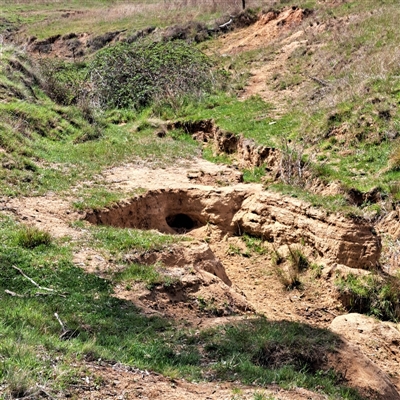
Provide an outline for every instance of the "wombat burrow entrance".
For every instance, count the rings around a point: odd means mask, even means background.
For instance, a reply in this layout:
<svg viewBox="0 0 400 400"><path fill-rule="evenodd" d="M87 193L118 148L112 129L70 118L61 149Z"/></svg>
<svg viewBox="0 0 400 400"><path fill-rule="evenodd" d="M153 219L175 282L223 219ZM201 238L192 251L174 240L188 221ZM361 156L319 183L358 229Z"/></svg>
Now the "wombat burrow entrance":
<svg viewBox="0 0 400 400"><path fill-rule="evenodd" d="M190 217L189 215L182 213L177 213L179 214L170 215L166 217L166 221L169 227L170 227L179 233L183 233L191 230L197 227L197 222Z"/></svg>

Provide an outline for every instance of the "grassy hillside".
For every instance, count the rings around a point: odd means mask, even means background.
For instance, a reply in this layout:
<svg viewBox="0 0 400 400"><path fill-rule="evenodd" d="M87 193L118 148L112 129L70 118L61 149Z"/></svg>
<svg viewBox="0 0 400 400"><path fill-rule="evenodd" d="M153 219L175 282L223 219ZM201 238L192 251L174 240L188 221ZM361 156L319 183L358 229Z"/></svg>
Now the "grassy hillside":
<svg viewBox="0 0 400 400"><path fill-rule="evenodd" d="M203 1L194 0L188 1L176 0L167 2L158 0L137 0L133 1L119 0L100 0L68 1L52 0L44 2L40 0L36 1L22 0L15 2L6 2L1 11L5 26L7 21L11 26L22 27L16 38L34 36L41 39L56 35L63 35L71 33L89 32L95 34L102 34L106 32L125 30L129 32L142 29L149 26L164 27L176 24L183 24L193 20L210 23L215 19L241 9L241 1L233 0L213 1L209 0ZM256 0L250 0L246 3L251 7L260 6Z"/></svg>
<svg viewBox="0 0 400 400"><path fill-rule="evenodd" d="M397 0L325 2L309 1L248 1L248 6L269 11L295 6L310 10L305 19L258 48L230 54L220 53L226 33L220 32L202 43L163 40L160 31L131 43L111 44L79 62L66 62L55 57L43 58L26 53L21 46L31 35L41 39L70 33L95 35L126 30L126 36L149 26L165 27L177 23L182 25L194 19L212 27L240 9L238 2L222 2L94 1L17 1L1 5L0 28L10 41L0 47L0 197L39 196L51 193L72 199L77 210L107 206L127 195L109 190L100 173L110 167L136 161L156 168L174 164L177 160L203 156L215 162L234 163L234 155L217 155L191 138L183 129L166 130L167 122L213 119L220 128L254 140L257 144L277 148L290 163L301 166L302 174L266 177L266 165L245 171L245 181L262 182L265 187L302 198L330 211L375 219L396 208L400 199L400 50L398 46L398 24L400 13ZM146 317L131 303L113 297L113 287L143 281L149 286L171 284L156 264L145 270L123 258L128 252L161 250L181 239L153 232L84 226L79 221L75 224L86 232L78 241L69 237L57 238L18 222L16 218L0 215L0 316L0 398L46 398L49 392L63 399L87 374L84 363L100 359L153 370L170 377L214 381L234 379L241 383L263 385L277 383L284 387L305 387L333 398L361 399L336 372L312 370L313 363L338 343L339 338L325 330L290 321L272 322L262 317L199 332L161 317ZM279 97L242 96L256 70L280 55L284 46L296 40L296 45L285 63L264 84ZM122 265L126 272L102 276L86 273L74 264L73 254L82 248L96 248L109 258L114 267ZM268 353L278 347L287 358L268 365ZM340 189L333 193L320 191L334 181ZM54 313L63 320L72 336L67 338ZM398 293L389 300L398 303ZM41 287L25 278L22 271ZM357 202L352 192L362 199Z"/></svg>

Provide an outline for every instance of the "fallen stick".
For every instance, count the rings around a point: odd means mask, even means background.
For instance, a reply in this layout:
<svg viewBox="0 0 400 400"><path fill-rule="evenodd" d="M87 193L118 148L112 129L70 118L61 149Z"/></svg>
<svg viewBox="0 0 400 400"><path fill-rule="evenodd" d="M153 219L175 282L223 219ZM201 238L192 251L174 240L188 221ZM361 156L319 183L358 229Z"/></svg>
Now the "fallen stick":
<svg viewBox="0 0 400 400"><path fill-rule="evenodd" d="M231 17L230 20L227 22L219 26L219 28L223 29L224 28L230 25L233 21L233 20Z"/></svg>
<svg viewBox="0 0 400 400"><path fill-rule="evenodd" d="M40 393L42 393L48 398L52 400L54 400L54 396L53 398L45 389L44 386L36 384L38 385L36 386L40 389Z"/></svg>
<svg viewBox="0 0 400 400"><path fill-rule="evenodd" d="M309 78L321 85L326 87L329 86L329 82L326 81L310 75L308 75Z"/></svg>
<svg viewBox="0 0 400 400"><path fill-rule="evenodd" d="M65 326L61 320L57 312L55 313L54 314L54 315L61 326L63 332L67 331L66 327Z"/></svg>
<svg viewBox="0 0 400 400"><path fill-rule="evenodd" d="M62 332L59 336L60 339L63 340L68 340L76 337L80 334L79 333L78 329L72 330L73 329L68 329L61 320L57 312L53 314L54 315L61 326L62 330Z"/></svg>
<svg viewBox="0 0 400 400"><path fill-rule="evenodd" d="M25 297L25 296L18 294L12 291L6 289L5 292L6 293L14 297L19 297L21 298Z"/></svg>
<svg viewBox="0 0 400 400"><path fill-rule="evenodd" d="M27 279L33 284L37 287L42 290L44 290L52 292L55 290L49 288L43 287L37 284L34 280L29 277L19 268L13 265L12 264L12 268L13 268L20 272L22 276L23 276Z"/></svg>

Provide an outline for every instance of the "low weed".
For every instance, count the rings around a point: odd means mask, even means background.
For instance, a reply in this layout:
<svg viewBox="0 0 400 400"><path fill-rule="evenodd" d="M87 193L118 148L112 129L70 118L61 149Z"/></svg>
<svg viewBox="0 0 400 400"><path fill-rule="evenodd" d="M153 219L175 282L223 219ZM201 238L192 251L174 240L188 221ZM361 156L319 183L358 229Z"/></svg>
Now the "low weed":
<svg viewBox="0 0 400 400"><path fill-rule="evenodd" d="M304 146L300 145L293 145L289 140L285 138L281 138L280 143L281 157L280 161L279 170L279 178L283 183L295 186L303 187L306 183L306 173L309 165L304 154Z"/></svg>
<svg viewBox="0 0 400 400"><path fill-rule="evenodd" d="M278 279L285 289L290 290L301 287L302 283L300 279L301 273L305 271L309 266L309 262L307 258L304 254L300 247L291 248L288 244L288 256L284 257L279 254L277 250L273 250L273 253L271 255L271 259L272 265L275 270L276 275Z"/></svg>
<svg viewBox="0 0 400 400"><path fill-rule="evenodd" d="M213 298L209 298L207 299L201 296L200 296L196 298L199 309L202 311L212 315L221 316L222 313L215 303L215 299Z"/></svg>
<svg viewBox="0 0 400 400"><path fill-rule="evenodd" d="M315 279L319 279L322 275L322 272L324 268L324 266L320 264L313 263L310 266L311 271L312 269L312 275Z"/></svg>
<svg viewBox="0 0 400 400"><path fill-rule="evenodd" d="M144 231L136 229L118 228L107 226L91 226L90 231L92 236L91 243L94 247L106 249L113 255L117 255L134 250L142 251L159 250L167 246L183 240L188 240L187 238L177 235L169 235L160 233L157 231Z"/></svg>
<svg viewBox="0 0 400 400"><path fill-rule="evenodd" d="M238 246L233 244L229 244L229 246L227 252L228 255L241 255L243 254L242 249Z"/></svg>
<svg viewBox="0 0 400 400"><path fill-rule="evenodd" d="M232 163L232 157L226 153L216 154L213 149L212 145L208 145L202 149L202 157L206 160L216 164L220 164L231 165Z"/></svg>
<svg viewBox="0 0 400 400"><path fill-rule="evenodd" d="M297 271L290 267L289 267L287 271L284 268L280 267L275 267L275 269L276 275L279 281L286 290L292 290L296 288L300 288L302 284L299 274Z"/></svg>
<svg viewBox="0 0 400 400"><path fill-rule="evenodd" d="M306 270L309 266L309 262L307 258L299 247L292 248L292 247L288 245L289 255L289 260L291 264L292 268L300 273Z"/></svg>
<svg viewBox="0 0 400 400"><path fill-rule="evenodd" d="M273 395L268 395L263 392L255 392L253 396L253 400L276 400L276 397L272 396Z"/></svg>
<svg viewBox="0 0 400 400"><path fill-rule="evenodd" d="M263 166L255 167L251 168L253 169L244 169L243 172L243 181L246 183L258 183L262 182L263 177L266 175L266 167L262 165Z"/></svg>
<svg viewBox="0 0 400 400"><path fill-rule="evenodd" d="M268 250L267 249L264 245L262 238L255 237L245 233L242 237L243 240L246 245L247 249L251 252L261 255L262 255L266 254Z"/></svg>
<svg viewBox="0 0 400 400"><path fill-rule="evenodd" d="M33 226L27 226L25 225L16 230L15 237L16 243L20 246L28 249L32 249L39 246L49 246L52 242L52 237L50 233Z"/></svg>

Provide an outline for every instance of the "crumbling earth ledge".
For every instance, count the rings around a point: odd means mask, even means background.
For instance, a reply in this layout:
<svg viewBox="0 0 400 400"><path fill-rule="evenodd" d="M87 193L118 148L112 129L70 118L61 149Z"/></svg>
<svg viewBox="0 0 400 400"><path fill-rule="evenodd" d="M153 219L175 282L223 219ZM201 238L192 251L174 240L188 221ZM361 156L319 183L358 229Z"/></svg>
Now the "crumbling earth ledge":
<svg viewBox="0 0 400 400"><path fill-rule="evenodd" d="M264 192L249 197L242 204L240 209L235 215L233 221L238 224L243 232L262 237L266 240L278 245L293 244L302 242L312 247L317 251L319 256L333 262L353 268L372 269L378 265L381 252L381 242L372 225L361 219L356 220L335 214L329 215L324 211L313 207L305 202L271 192Z"/></svg>

